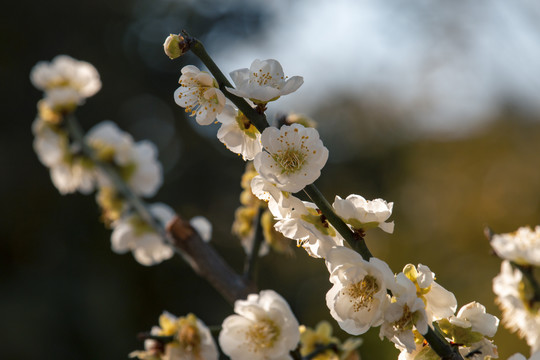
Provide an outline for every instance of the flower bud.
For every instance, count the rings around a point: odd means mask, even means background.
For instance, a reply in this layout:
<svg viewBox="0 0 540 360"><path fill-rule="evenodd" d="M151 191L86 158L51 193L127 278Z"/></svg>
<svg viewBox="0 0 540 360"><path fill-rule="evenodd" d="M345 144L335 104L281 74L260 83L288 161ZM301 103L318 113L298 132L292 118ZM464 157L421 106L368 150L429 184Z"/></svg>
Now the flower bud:
<svg viewBox="0 0 540 360"><path fill-rule="evenodd" d="M163 45L165 54L171 59L174 59L179 57L189 50L188 44L186 40L183 36L179 35L170 34L166 39Z"/></svg>

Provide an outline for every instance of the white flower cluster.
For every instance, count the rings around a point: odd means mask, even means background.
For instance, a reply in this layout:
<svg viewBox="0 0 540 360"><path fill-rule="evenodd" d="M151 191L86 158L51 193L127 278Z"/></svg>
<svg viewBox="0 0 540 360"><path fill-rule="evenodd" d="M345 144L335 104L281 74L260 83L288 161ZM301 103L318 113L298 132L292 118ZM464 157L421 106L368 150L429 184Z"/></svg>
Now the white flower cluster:
<svg viewBox="0 0 540 360"><path fill-rule="evenodd" d="M416 340L421 335L426 334L433 321L437 322L448 339L462 345L460 351L467 354L473 350L478 354L482 354L481 360L486 356L496 357L496 347L486 337L493 337L498 325L498 318L485 313L485 308L477 303L466 305L455 315L457 303L454 295L434 281L434 273L426 266L421 264L416 267L410 264L406 266L401 273L394 275L386 263L376 258L366 261L356 252L345 247L334 247L327 255L326 264L330 274L330 281L333 285L326 295L326 302L332 316L343 330L352 335L359 335L374 327L380 326L379 337L391 340L402 353L400 359L412 359L422 348ZM456 332L456 326L462 330Z"/></svg>
<svg viewBox="0 0 540 360"><path fill-rule="evenodd" d="M127 133L119 129L116 124L110 121L104 121L94 126L80 142L72 141L65 119L66 115L87 98L95 94L102 87L97 70L90 64L62 55L55 58L51 63L41 61L33 68L30 76L33 84L39 89L45 91L45 99L38 104L39 115L31 127L34 135L34 148L40 161L49 168L52 181L62 195L78 191L86 195L97 189L97 201L103 211L103 220L114 229L111 240L113 252L122 253L131 251L138 262L144 265L153 265L171 257L174 253L171 245L137 214L130 207L117 188L118 184L110 178L110 173L105 168L116 172L124 184L136 195L143 197L153 197L163 183L162 167L157 158L157 148L153 143L144 140L137 142ZM171 208L163 204L154 204L148 208L155 220L163 226L175 215ZM199 221L193 225L202 224L199 228L209 237L211 232L211 226L206 222ZM91 150L90 155L84 146Z"/></svg>

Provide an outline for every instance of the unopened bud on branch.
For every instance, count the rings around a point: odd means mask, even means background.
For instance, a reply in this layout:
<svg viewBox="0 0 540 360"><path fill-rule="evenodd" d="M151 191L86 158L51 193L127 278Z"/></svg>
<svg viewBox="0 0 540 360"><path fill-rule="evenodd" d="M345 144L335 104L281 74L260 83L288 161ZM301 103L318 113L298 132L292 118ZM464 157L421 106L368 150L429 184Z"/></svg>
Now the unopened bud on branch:
<svg viewBox="0 0 540 360"><path fill-rule="evenodd" d="M184 37L180 35L170 34L166 39L163 45L165 54L171 59L174 59L179 57L189 50L189 46L188 42Z"/></svg>

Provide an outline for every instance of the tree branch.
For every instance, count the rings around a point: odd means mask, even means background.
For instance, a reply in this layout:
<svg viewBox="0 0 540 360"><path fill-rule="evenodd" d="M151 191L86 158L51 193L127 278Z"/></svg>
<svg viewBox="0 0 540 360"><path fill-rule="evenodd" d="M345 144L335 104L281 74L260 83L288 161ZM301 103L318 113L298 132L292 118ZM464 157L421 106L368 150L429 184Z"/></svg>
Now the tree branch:
<svg viewBox="0 0 540 360"><path fill-rule="evenodd" d="M173 245L182 251L184 258L196 273L210 283L228 302L232 304L239 299L245 299L249 294L257 291L255 285L247 281L233 270L229 266L215 250L213 247L203 241L198 234L191 226L188 221L184 220L180 216L176 216L166 227L173 240Z"/></svg>

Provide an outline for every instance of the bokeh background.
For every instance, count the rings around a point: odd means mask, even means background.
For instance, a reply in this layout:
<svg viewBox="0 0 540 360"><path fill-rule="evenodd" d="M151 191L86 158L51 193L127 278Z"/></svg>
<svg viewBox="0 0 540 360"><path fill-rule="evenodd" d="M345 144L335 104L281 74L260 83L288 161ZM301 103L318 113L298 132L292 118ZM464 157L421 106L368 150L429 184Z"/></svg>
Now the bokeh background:
<svg viewBox="0 0 540 360"><path fill-rule="evenodd" d="M148 138L158 145L166 182L154 200L166 202L186 217L204 215L214 223L214 244L235 269L242 269L243 253L238 241L229 233L234 211L239 204L240 179L244 164L215 138L217 126L200 128L172 100L182 65L200 65L192 54L171 62L160 47L167 35L185 29L202 40L225 73L248 66L253 59L277 58L288 75L304 75L305 83L298 92L269 105L269 119L293 111L313 116L331 156L317 184L327 198L357 193L369 199L380 197L394 202L395 234L371 231L366 240L375 255L387 261L396 273L407 263L428 265L437 275L438 282L455 293L460 306L475 300L485 305L490 313L500 316L491 288L491 280L499 271L500 261L492 256L482 230L487 224L496 232L510 232L524 225L538 225L540 212L540 5L534 1L387 1L272 1L171 0L17 1L0 15L1 58L0 67L3 128L0 134L0 316L3 359L125 359L130 351L143 348L135 334L151 329L163 309L180 316L193 311L209 325L219 325L233 310L178 257L148 269L135 262L130 254L118 255L110 251L109 233L99 221L99 210L92 196L60 196L32 149L31 123L41 94L30 85L28 74L35 63L63 53L93 63L100 73L104 88L76 113L85 129L108 118L139 140ZM330 286L323 262L308 257L300 248L291 256L271 254L260 261L260 288L273 288L286 297L301 323L313 326L321 319L330 319L323 297ZM377 329L363 335L362 359L396 359L398 354L391 343L379 341ZM500 326L496 339L502 360L518 351L528 355L526 343Z"/></svg>

